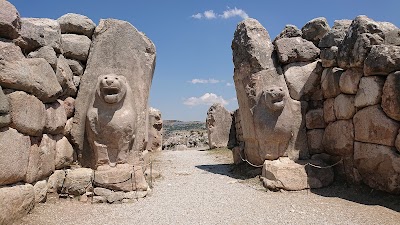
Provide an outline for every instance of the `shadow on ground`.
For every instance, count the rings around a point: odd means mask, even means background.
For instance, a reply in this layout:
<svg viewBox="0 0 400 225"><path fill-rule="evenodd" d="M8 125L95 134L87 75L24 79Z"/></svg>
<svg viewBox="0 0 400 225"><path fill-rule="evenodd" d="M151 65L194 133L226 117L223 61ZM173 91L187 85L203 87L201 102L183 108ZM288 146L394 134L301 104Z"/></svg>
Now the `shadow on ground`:
<svg viewBox="0 0 400 225"><path fill-rule="evenodd" d="M209 172L216 174L218 174L228 176L236 179L243 180L244 180L256 177L261 174L261 168L255 168L250 166L246 164L243 164L237 165L225 163L226 164L218 164L204 165L200 165L196 166L196 168Z"/></svg>

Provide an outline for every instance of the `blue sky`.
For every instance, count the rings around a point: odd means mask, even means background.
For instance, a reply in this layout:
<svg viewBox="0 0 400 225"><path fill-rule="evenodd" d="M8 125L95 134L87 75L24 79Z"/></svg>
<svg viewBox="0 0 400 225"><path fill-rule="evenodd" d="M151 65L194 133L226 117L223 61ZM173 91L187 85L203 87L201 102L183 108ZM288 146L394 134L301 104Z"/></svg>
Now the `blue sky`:
<svg viewBox="0 0 400 225"><path fill-rule="evenodd" d="M150 95L150 105L161 110L163 119L175 119L187 121L194 120L205 121L206 113L211 103L217 101L224 103L227 109L232 110L237 109L236 93L233 84L233 72L232 55L230 46L237 23L247 17L256 18L267 29L272 39L283 29L286 24L293 24L300 28L311 19L324 16L332 27L334 20L343 19L353 19L358 15L366 15L377 21L390 21L400 28L400 0L382 0L378 1L368 0L337 0L333 1L313 0L308 1L292 0L281 1L253 0L242 1L234 0L156 0L140 1L66 0L62 1L46 0L29 1L25 0L8 0L16 6L22 17L38 17L55 19L67 13L71 12L89 16L97 25L101 18L114 18L128 21L145 34L155 43L157 51L157 63Z"/></svg>

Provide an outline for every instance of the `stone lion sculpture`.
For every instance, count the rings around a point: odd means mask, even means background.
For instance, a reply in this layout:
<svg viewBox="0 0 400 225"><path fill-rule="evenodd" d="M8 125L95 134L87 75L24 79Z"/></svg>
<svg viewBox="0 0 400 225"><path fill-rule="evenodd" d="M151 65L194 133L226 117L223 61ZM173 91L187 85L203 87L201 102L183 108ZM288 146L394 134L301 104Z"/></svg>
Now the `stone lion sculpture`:
<svg viewBox="0 0 400 225"><path fill-rule="evenodd" d="M134 109L133 111L132 91L124 76L120 76L115 74L109 74L100 76L97 83L93 104L89 106L86 119L86 131L89 144L94 154L96 164L96 168L101 165L108 165L113 167L117 164L122 164L127 162L128 153L131 149L135 138L136 126L136 117Z"/></svg>

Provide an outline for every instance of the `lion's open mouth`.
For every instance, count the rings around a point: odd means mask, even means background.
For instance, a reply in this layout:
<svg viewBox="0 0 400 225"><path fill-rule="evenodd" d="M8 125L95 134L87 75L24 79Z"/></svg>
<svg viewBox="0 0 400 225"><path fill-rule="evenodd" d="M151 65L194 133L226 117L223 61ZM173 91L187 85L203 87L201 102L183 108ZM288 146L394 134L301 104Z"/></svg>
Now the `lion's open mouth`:
<svg viewBox="0 0 400 225"><path fill-rule="evenodd" d="M103 87L103 91L104 95L118 95L120 93L120 89L116 87Z"/></svg>

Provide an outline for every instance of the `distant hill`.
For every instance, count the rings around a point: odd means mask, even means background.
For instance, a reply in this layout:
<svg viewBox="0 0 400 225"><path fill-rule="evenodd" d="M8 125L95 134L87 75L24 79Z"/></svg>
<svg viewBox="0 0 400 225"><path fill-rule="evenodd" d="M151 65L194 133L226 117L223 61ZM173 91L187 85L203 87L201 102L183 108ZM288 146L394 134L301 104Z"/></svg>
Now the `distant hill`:
<svg viewBox="0 0 400 225"><path fill-rule="evenodd" d="M206 126L205 122L197 121L187 121L187 122L176 120L165 120L163 121L164 137L168 137L171 133L179 131L191 131L206 130Z"/></svg>

